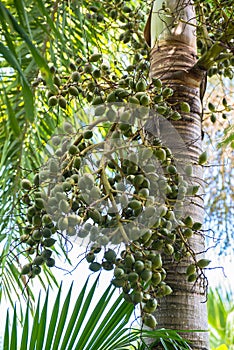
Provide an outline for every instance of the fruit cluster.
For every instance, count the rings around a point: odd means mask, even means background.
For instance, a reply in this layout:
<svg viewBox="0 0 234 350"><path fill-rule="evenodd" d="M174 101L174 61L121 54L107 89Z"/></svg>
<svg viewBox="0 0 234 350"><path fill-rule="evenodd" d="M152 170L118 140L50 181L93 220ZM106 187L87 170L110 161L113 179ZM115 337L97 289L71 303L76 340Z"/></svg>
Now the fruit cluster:
<svg viewBox="0 0 234 350"><path fill-rule="evenodd" d="M50 146L53 155L34 178L33 183L26 179L22 179L23 199L26 204L27 217L21 242L27 246L27 252L34 257L31 262L23 267L21 273L33 277L41 272L41 265L54 266L55 261L52 257L52 247L58 238L75 236L87 242L86 258L91 271L114 270L113 285L122 289L126 300L135 304L141 304L144 323L154 328L156 321L151 314L157 308L157 298L170 294L172 290L165 282L166 273L162 263L162 254L171 255L177 262L190 253L187 241L197 231L201 230L201 224L193 221L191 217L183 217L183 205L187 197L196 194L199 186L189 185L193 170L191 165L186 165L178 172L176 162L171 152L158 137L153 142L149 142L143 123L149 119L148 110L143 107L135 109L132 105L107 104L102 106L102 115L86 129L76 132L70 123L65 122L59 135L52 137ZM194 262L187 270L188 281L195 281L201 267ZM115 122L110 122L110 115L114 118Z"/></svg>

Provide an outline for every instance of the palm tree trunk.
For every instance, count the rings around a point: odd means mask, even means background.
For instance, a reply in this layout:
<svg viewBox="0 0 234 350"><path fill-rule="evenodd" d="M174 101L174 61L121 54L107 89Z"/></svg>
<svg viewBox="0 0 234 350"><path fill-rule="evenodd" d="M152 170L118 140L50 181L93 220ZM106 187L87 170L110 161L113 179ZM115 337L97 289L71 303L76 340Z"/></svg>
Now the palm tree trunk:
<svg viewBox="0 0 234 350"><path fill-rule="evenodd" d="M193 163L193 184L202 183L202 170L200 166L196 165L201 152L201 113L200 86L204 76L204 72L196 66L197 57L196 38L196 15L191 1L177 0L164 1L166 10L162 1L158 0L154 4L145 31L145 39L151 47L151 65L150 74L151 78L159 78L166 85L174 89L174 94L169 101L181 114L183 118L178 121L171 122L184 141L186 148L181 153L181 162ZM167 282L173 290L172 294L161 299L159 305L156 316L159 328L163 328L182 330L207 330L207 314L205 300L205 285L204 280L195 284L187 282L185 271L191 258L184 259L178 266L166 256L164 263L167 272ZM208 332L190 332L181 335L192 341L192 350L208 349ZM191 199L190 205L186 207L186 215L190 215L195 222L202 222L203 214L203 202L201 196ZM189 242L190 247L194 252L199 253L204 251L204 237L200 234L195 234ZM181 113L180 102L187 102L190 106L190 113ZM198 259L202 258L204 254L199 254Z"/></svg>

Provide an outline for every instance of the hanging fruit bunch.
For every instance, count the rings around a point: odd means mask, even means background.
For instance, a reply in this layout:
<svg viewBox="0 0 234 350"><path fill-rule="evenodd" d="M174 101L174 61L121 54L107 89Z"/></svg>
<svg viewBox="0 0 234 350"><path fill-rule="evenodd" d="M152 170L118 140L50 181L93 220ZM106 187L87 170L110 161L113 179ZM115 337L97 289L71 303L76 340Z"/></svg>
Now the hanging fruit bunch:
<svg viewBox="0 0 234 350"><path fill-rule="evenodd" d="M51 267L55 264L51 249L60 237L69 240L72 235L87 242L86 258L91 271L113 270L112 285L122 289L125 300L141 306L144 323L153 328L157 324L152 314L157 306L157 299L172 292L171 287L165 283L166 271L163 266L162 255L170 255L178 262L190 252L187 241L194 233L201 229L201 224L193 221L191 217L183 217L183 204L188 196L195 195L199 186L190 185L192 170L191 166L185 166L183 174L178 172L175 159L169 149L159 138L155 138L153 143L149 142L143 126L149 118L149 110L143 107L137 109L131 104L102 104L102 115L86 128L77 132L70 123L65 122L59 135L52 137L50 145L51 157L35 176L32 184L28 179L22 179L22 189L27 199L27 217L21 241L31 258L31 262L23 266L21 273L31 278L40 273L42 264ZM187 269L188 281L195 281L207 261L198 264L195 262Z"/></svg>

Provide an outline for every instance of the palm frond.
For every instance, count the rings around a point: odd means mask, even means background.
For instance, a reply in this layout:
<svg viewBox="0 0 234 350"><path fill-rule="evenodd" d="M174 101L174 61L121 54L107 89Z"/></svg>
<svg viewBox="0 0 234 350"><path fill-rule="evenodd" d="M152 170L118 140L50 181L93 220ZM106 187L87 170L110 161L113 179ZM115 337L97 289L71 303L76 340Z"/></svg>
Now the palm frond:
<svg viewBox="0 0 234 350"><path fill-rule="evenodd" d="M233 332L233 317L234 313L233 296L231 289L227 290L223 290L220 286L215 288L210 288L208 296L208 304L207 302L208 310L208 320L210 328L210 342L212 347L216 347L224 343L228 345L234 345Z"/></svg>
<svg viewBox="0 0 234 350"><path fill-rule="evenodd" d="M39 297L36 310L34 316L30 315L28 305L24 314L23 328L17 323L17 312L15 307L12 324L9 328L10 320L9 314L7 312L4 342L4 350L17 350L17 343L21 345L19 350L28 350L57 349L64 350L87 349L97 350L126 349L133 341L137 339L138 335L130 332L127 326L133 311L134 307L123 299L121 295L113 301L112 297L115 289L113 286L109 286L100 297L96 304L91 303L97 290L97 286L99 278L98 276L95 281L89 287L89 279L87 279L81 291L76 299L74 293L72 284L68 291L63 303L61 299L62 285L58 290L52 311L49 316L51 301L48 289L43 305Z"/></svg>

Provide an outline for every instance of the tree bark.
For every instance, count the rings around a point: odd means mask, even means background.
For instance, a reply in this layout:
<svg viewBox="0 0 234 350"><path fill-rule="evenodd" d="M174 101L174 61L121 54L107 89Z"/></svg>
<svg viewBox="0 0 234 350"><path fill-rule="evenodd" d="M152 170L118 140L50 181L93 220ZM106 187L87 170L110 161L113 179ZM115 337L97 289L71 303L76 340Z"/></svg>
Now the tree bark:
<svg viewBox="0 0 234 350"><path fill-rule="evenodd" d="M154 3L145 31L145 39L151 47L150 59L151 63L150 74L151 78L159 78L167 86L173 87L174 95L170 98L170 102L181 114L183 119L171 122L182 138L186 146L181 152L180 157L181 163L193 163L193 184L202 183L202 170L198 163L198 159L201 152L201 112L200 87L205 72L197 67L196 28L196 15L191 0L163 1L158 0ZM173 290L172 294L159 300L159 307L156 314L159 328L182 330L207 330L207 314L205 301L206 286L203 279L193 284L187 282L185 273L186 267L191 261L189 257L177 264L168 258L164 258L164 265L167 272L167 282ZM207 332L192 332L180 334L192 342L191 349L198 350L209 348ZM195 196L186 207L186 215L190 215L196 222L201 222L204 214L202 196ZM190 239L189 244L191 250L199 254L198 259L202 258L205 246L203 234L196 234ZM180 102L187 102L190 106L190 113L181 113Z"/></svg>

